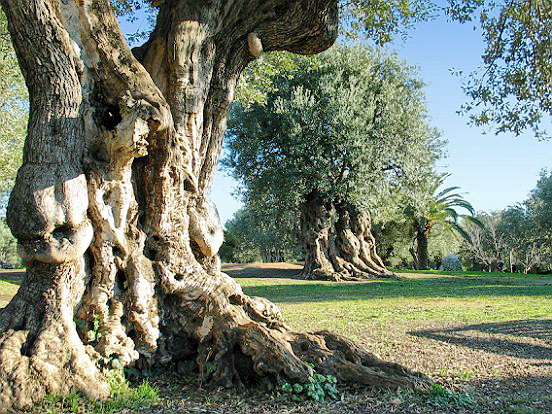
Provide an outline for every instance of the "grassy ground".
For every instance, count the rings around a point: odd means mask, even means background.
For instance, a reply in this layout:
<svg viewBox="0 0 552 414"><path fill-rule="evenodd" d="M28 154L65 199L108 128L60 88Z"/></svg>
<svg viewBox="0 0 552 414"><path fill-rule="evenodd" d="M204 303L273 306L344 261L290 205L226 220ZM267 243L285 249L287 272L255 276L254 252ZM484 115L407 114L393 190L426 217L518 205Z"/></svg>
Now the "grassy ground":
<svg viewBox="0 0 552 414"><path fill-rule="evenodd" d="M295 330L331 329L354 339L384 359L397 362L430 375L452 392L437 388L432 395L413 395L405 392L385 393L363 390L345 389L341 401L317 405L313 403L293 404L274 394L256 390L245 393L222 391L215 393L199 390L194 378L178 379L166 376L155 379L162 401L144 412L225 413L491 413L531 414L552 412L552 276L503 274L499 273L471 273L416 272L400 273L402 280L383 280L358 283L340 283L303 281L298 278L299 265L227 265L224 270L236 278L247 294L266 297L280 306L288 324ZM17 279L0 274L0 308L17 289Z"/></svg>

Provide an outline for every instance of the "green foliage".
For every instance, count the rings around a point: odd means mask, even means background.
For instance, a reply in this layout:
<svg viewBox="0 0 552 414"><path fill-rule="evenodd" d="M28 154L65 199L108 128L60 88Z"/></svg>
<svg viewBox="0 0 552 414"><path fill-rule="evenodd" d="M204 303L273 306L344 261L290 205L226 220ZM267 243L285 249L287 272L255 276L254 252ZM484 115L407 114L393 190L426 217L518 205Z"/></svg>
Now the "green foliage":
<svg viewBox="0 0 552 414"><path fill-rule="evenodd" d="M409 183L404 186L405 200L404 214L411 224L412 246L410 250L413 256L416 269L428 269L428 239L433 230L438 226L442 230L447 231L464 239L469 239L470 235L463 226L462 222L469 222L477 226L484 226L481 222L474 217L475 211L472 205L464 199L461 193L457 192L460 188L455 186L439 190L445 179L450 175L446 174L437 175L432 174L424 181L417 181L415 186ZM457 208L465 209L469 214L461 214L456 211Z"/></svg>
<svg viewBox="0 0 552 414"><path fill-rule="evenodd" d="M100 328L101 328L100 317L97 313L93 315L92 323L92 327L86 333L86 339L90 342L94 342L100 339L102 334L101 335Z"/></svg>
<svg viewBox="0 0 552 414"><path fill-rule="evenodd" d="M339 2L342 14L342 31L351 37L365 36L380 45L390 42L398 35L406 36L406 32L420 22L430 20L438 10L434 2L425 0L346 0Z"/></svg>
<svg viewBox="0 0 552 414"><path fill-rule="evenodd" d="M158 7L162 1L158 0L110 0L116 15L130 22L137 22L138 18L136 13L142 13L143 17L143 21L138 24L135 32L126 34L127 39L130 44L138 42L148 37L151 32L154 25Z"/></svg>
<svg viewBox="0 0 552 414"><path fill-rule="evenodd" d="M547 131L541 129L542 124L547 123L552 112L552 3L548 0L515 0L504 2L499 2L492 0L449 0L450 6L446 11L452 19L462 22L472 22L478 19L486 46L482 59L482 66L467 78L463 88L470 100L462 107L462 112L470 115L471 123L481 126L493 126L496 133L512 132L516 135L530 128L538 138L551 138Z"/></svg>
<svg viewBox="0 0 552 414"><path fill-rule="evenodd" d="M538 138L549 139L551 135L540 127L547 124L552 111L552 3L548 0L516 0L506 1L484 0L448 0L447 4L430 0L350 0L340 2L343 13L342 23L346 32L353 36L364 35L377 44L387 43L399 34L403 35L419 22L430 20L442 11L452 20L476 25L481 29L485 47L478 70L466 77L463 88L469 100L461 108L461 113L468 114L473 125L492 127L496 133L512 132L516 135L530 129ZM457 74L462 75L462 71L453 70Z"/></svg>
<svg viewBox="0 0 552 414"><path fill-rule="evenodd" d="M401 269L414 268L412 250L414 239L414 227L412 217L408 214L410 210L404 207L409 205L408 193L404 187L399 187L392 197L388 199L388 204L378 206L373 215L374 219L372 228L372 232L377 242L378 253L388 266ZM445 256L458 253L461 249L462 239L452 232L446 224L440 223L434 223L428 236L429 243L428 250L429 267L436 269L440 267Z"/></svg>
<svg viewBox="0 0 552 414"><path fill-rule="evenodd" d="M247 206L236 212L232 218L225 223L225 241L219 252L222 260L226 262L237 263L248 263L262 260L266 262L293 260L299 255L295 235L294 223L291 216L285 213L279 216L273 215L259 214Z"/></svg>
<svg viewBox="0 0 552 414"><path fill-rule="evenodd" d="M5 14L0 9L0 71L1 75L0 80L0 200L3 205L6 196L14 184L16 173L22 161L22 149L26 131L28 103L28 97L23 78L20 71L15 53L13 49L7 26L7 20Z"/></svg>
<svg viewBox="0 0 552 414"><path fill-rule="evenodd" d="M232 218L225 223L224 242L219 252L222 260L229 263L248 263L260 261L260 257L259 246L256 237L257 234L253 216L249 210L243 208L234 213Z"/></svg>
<svg viewBox="0 0 552 414"><path fill-rule="evenodd" d="M438 384L434 384L428 394L432 403L438 406L456 406L469 408L474 406L475 402L473 398L469 393L465 393L455 392L448 389Z"/></svg>
<svg viewBox="0 0 552 414"><path fill-rule="evenodd" d="M391 391L386 394L386 398L395 405L407 404L411 406L418 404L423 404L429 407L444 408L451 412L456 408L460 408L469 409L475 407L475 401L469 393L465 392L459 392L453 391L439 384L433 384L429 390L424 392L419 392L414 390L401 388L396 391Z"/></svg>
<svg viewBox="0 0 552 414"><path fill-rule="evenodd" d="M277 91L277 86L274 82L274 79L280 76L286 77L297 69L297 61L291 53L283 52L275 52L265 54L248 65L242 74L239 80L236 91L235 99L243 108L250 108L252 104L267 105L267 93L273 93Z"/></svg>
<svg viewBox="0 0 552 414"><path fill-rule="evenodd" d="M315 373L309 378L309 382L304 384L296 383L292 384L288 383L283 384L281 388L283 392L289 395L292 401L299 402L311 399L318 402L325 401L326 398L335 399L339 399L339 393L336 386L337 380L335 376L331 375L324 375Z"/></svg>
<svg viewBox="0 0 552 414"><path fill-rule="evenodd" d="M448 4L429 0L340 0L342 33L353 38L364 37L378 45L389 43L399 36L406 37L407 32L421 22L431 20L443 11L451 20L479 25L486 46L481 58L481 67L466 77L463 88L469 100L461 108L461 113L468 114L473 125L493 127L496 133L511 132L518 135L529 128L540 139L550 138L549 133L541 128L552 112L552 6L549 0L516 0L505 2L490 0L448 0ZM264 102L264 93L273 91L275 87L271 80L275 73L291 63L291 59L279 57L269 57L250 68L242 83L238 93L238 100L243 103ZM457 74L462 75L462 70L452 70Z"/></svg>
<svg viewBox="0 0 552 414"><path fill-rule="evenodd" d="M429 166L440 156L442 144L436 131L428 126L421 83L412 69L392 56L386 56L366 48L356 47L336 47L317 57L294 57L294 70L274 77L275 90L267 94L266 105L253 104L248 107L236 105L232 111L227 138L228 154L223 163L243 185L243 196L251 210L272 217L292 213L296 215L306 196L313 191L319 193L325 202L345 202L361 209L374 208L392 194L402 177L417 169Z"/></svg>
<svg viewBox="0 0 552 414"><path fill-rule="evenodd" d="M531 192L525 203L527 214L531 216L535 232L539 233L544 238L548 241L548 243L552 242L552 172L545 170L541 172L540 177L535 187Z"/></svg>
<svg viewBox="0 0 552 414"><path fill-rule="evenodd" d="M87 400L84 396L74 391L66 396L60 396L52 394L47 394L42 405L47 413L55 414L60 413L69 413L90 412L100 414L107 414L117 412L123 410L129 410L133 411L153 405L159 401L159 396L157 390L146 381L144 381L136 387L132 387L124 377L122 370L103 371L111 388L111 398L104 402Z"/></svg>
<svg viewBox="0 0 552 414"><path fill-rule="evenodd" d="M0 218L0 264L7 265L5 264L17 266L21 265L21 261L19 256L17 252L17 240L13 236L4 218Z"/></svg>
<svg viewBox="0 0 552 414"><path fill-rule="evenodd" d="M429 228L438 223L444 224L451 230L456 231L461 237L469 237L462 228L460 224L460 219L471 221L475 224L479 224L474 217L475 211L472 205L466 201L461 193L457 192L460 188L456 186L450 187L440 190L439 189L449 174L440 174L432 177L425 182L425 185L405 188L408 200L405 215L413 220L415 227L422 229ZM456 208L466 209L469 215L462 215L457 212Z"/></svg>
<svg viewBox="0 0 552 414"><path fill-rule="evenodd" d="M552 198L552 176L548 171L543 171L535 187L530 194L527 200L517 205L508 207L503 210L480 214L478 219L485 224L485 228L481 229L471 225L466 227L471 238L463 244L464 256L474 269L498 270L508 270L512 272L547 272L552 271L552 232L551 228Z"/></svg>
<svg viewBox="0 0 552 414"><path fill-rule="evenodd" d="M122 370L111 370L107 376L112 392L111 400L103 403L98 403L94 404L94 411L98 413L110 413L124 409L136 410L143 407L153 406L159 399L158 391L145 380L137 387L132 387L124 377Z"/></svg>
<svg viewBox="0 0 552 414"><path fill-rule="evenodd" d="M73 392L65 396L60 396L53 394L47 394L44 399L44 402L47 407L47 413L52 414L62 412L74 413L78 413L81 409L81 397L78 392ZM59 407L62 411L58 411Z"/></svg>

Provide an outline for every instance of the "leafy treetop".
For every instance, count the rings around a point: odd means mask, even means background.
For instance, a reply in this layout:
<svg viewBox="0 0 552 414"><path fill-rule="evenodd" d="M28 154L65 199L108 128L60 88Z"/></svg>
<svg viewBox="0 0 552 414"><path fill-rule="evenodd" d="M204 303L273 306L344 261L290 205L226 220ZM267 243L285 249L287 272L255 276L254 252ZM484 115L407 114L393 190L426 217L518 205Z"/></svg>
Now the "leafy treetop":
<svg viewBox="0 0 552 414"><path fill-rule="evenodd" d="M266 105L254 104L248 108L238 105L233 110L227 135L228 155L223 162L244 185L248 200L262 200L278 210L282 211L299 206L309 192L315 191L327 202L352 204L362 209L373 206L379 200L388 196L392 188L405 176L418 169L432 164L441 153L442 142L434 129L428 126L422 84L414 74L413 69L391 57L361 47L336 47L316 57L294 57L295 70L275 77L276 91L268 94Z"/></svg>

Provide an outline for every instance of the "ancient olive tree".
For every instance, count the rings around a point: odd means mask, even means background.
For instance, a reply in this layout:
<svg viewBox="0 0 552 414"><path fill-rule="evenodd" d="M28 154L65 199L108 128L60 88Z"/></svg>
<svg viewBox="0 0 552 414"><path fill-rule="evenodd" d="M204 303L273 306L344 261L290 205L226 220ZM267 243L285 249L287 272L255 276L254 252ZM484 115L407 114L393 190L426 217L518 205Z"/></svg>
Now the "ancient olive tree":
<svg viewBox="0 0 552 414"><path fill-rule="evenodd" d="M227 386L255 380L272 383L284 380L306 382L313 370L338 376L339 380L378 386L423 386L427 379L402 367L381 361L339 335L326 332L306 334L289 331L270 302L244 295L239 286L221 272L217 252L222 240L222 228L207 194L221 147L227 114L239 74L261 51L282 50L306 54L321 52L335 42L337 23L336 0L208 0L161 0L155 27L145 45L131 52L120 30L109 0L1 0L30 97L29 125L23 160L8 206L8 223L19 244L19 253L27 265L27 274L16 296L0 315L0 409L27 407L48 392L62 394L77 389L91 397L106 398L110 390L100 368L113 364L140 368L174 366L181 360L194 360L202 380Z"/></svg>
<svg viewBox="0 0 552 414"><path fill-rule="evenodd" d="M355 47L337 47L314 58L298 58L297 70L275 78L275 92L269 93L266 105L255 104L248 108L237 106L233 112L227 135L228 153L225 163L244 185L246 199L267 211L292 209L298 212L301 231L299 236L304 247L305 260L304 273L307 278L327 278L339 280L392 276L376 253L375 239L372 235L369 207L388 195L401 174L408 170L409 165L433 160L437 137L435 131L428 126L421 83L406 65L367 49Z"/></svg>

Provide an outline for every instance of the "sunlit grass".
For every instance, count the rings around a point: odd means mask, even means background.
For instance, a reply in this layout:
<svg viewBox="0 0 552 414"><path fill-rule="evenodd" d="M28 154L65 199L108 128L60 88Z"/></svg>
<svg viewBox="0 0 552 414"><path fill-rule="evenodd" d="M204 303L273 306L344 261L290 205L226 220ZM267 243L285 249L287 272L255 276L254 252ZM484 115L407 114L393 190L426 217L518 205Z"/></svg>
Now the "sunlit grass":
<svg viewBox="0 0 552 414"><path fill-rule="evenodd" d="M552 276L525 276L490 273L478 273L446 275L427 272L423 274L403 274L403 280L381 280L362 283L343 284L284 279L237 279L247 294L266 297L280 306L288 324L297 330L330 329L349 333L369 322L415 321L456 322L470 323L481 322L494 322L511 320L551 318L550 305L552 298Z"/></svg>
<svg viewBox="0 0 552 414"><path fill-rule="evenodd" d="M0 280L0 309L6 306L17 291L19 287L16 283L4 280ZM2 276L0 273L0 278Z"/></svg>

